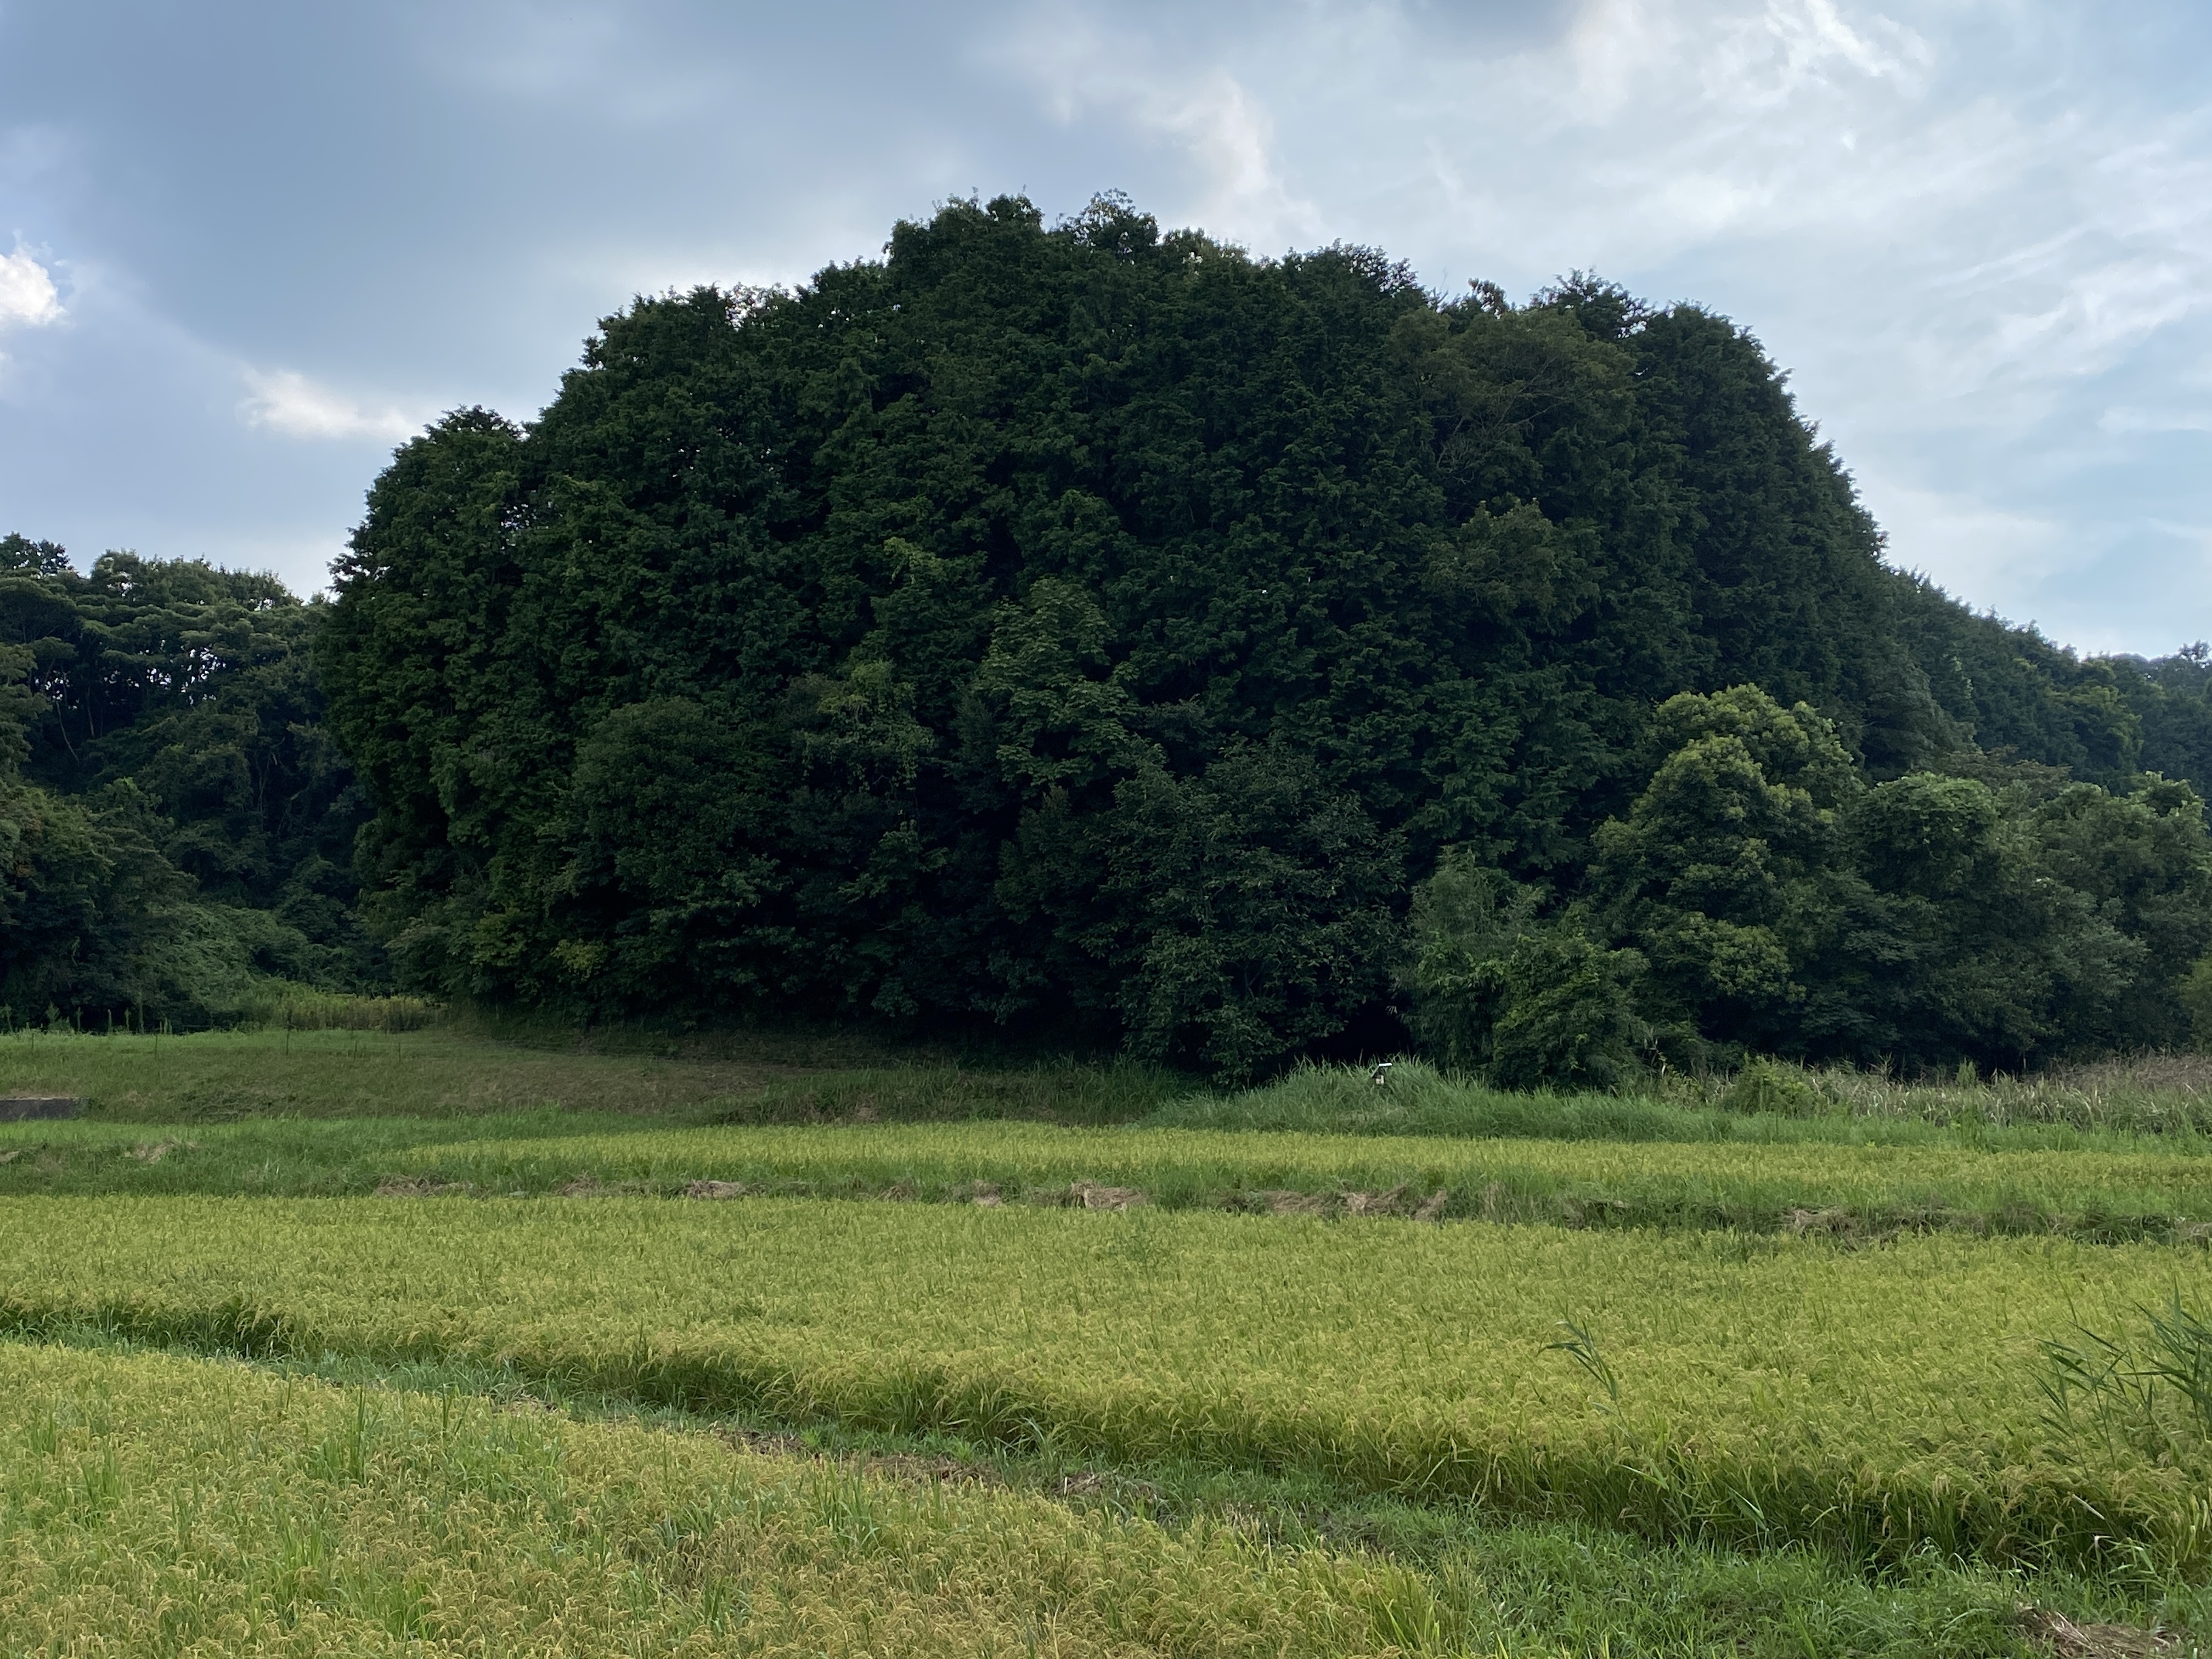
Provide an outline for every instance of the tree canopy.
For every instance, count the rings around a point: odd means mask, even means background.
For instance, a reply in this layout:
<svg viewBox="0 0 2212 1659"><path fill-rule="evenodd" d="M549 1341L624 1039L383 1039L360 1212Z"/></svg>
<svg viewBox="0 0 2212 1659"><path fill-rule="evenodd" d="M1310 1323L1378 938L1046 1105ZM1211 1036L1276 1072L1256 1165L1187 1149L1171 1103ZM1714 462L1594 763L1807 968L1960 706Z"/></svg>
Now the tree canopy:
<svg viewBox="0 0 2212 1659"><path fill-rule="evenodd" d="M80 576L59 546L14 534L0 538L0 1003L11 1020L161 1018L198 1025L233 1012L257 980L357 987L381 975L380 953L352 917L351 839L368 815L366 799L324 726L311 647L326 606L301 602L271 578L110 552Z"/></svg>
<svg viewBox="0 0 2212 1659"><path fill-rule="evenodd" d="M129 631L96 608L152 568L94 575L100 689L42 665L31 770L70 789L127 775L167 814L164 855L208 890L264 906L349 897L323 875L349 775L276 688L329 697L329 726L376 807L357 848L362 910L404 975L433 991L593 1015L787 1010L1092 1034L1149 1055L1247 1076L1304 1051L1400 1042L1406 1019L1523 1081L1741 1044L1794 1053L2004 1061L2186 1033L2176 987L2205 948L2207 852L2194 780L2212 776L2205 659L2083 660L1893 570L1838 459L1805 425L1755 338L1693 305L1660 309L1578 276L1516 307L1490 288L1440 299L1381 254L1343 246L1268 261L1154 222L1117 198L1057 226L1005 198L954 204L793 293L696 289L610 317L534 424L460 410L402 448L374 488L328 609L284 605L200 566ZM252 710L179 690L198 648L270 689ZM253 662L295 615L317 635L313 683L295 647ZM1416 902L1444 872L1460 897Z"/></svg>

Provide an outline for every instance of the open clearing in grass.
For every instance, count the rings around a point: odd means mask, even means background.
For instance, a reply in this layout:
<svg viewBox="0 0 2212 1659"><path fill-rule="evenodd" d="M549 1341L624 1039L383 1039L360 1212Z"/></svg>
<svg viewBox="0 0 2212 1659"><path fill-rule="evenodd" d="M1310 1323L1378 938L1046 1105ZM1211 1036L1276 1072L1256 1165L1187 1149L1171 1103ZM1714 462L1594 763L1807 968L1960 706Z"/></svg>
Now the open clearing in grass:
<svg viewBox="0 0 2212 1659"><path fill-rule="evenodd" d="M1048 1439L1084 1456L1313 1468L1348 1485L1519 1515L1590 1518L1650 1537L1829 1547L1854 1560L1899 1562L1928 1547L1962 1557L2110 1565L2118 1551L2160 1571L2200 1572L2212 1559L2199 1439L2172 1428L2160 1445L2053 1431L2039 1394L2039 1339L2129 1324L2136 1304L2173 1291L2201 1306L2212 1280L2202 1251L1929 1236L1856 1253L1802 1239L1281 1219L1262 1227L1236 1217L763 1200L744 1204L23 1199L0 1211L0 1316L20 1334L90 1324L141 1339L407 1359L461 1356L638 1399L1010 1443ZM1565 1318L1594 1338L1618 1400L1550 1352Z"/></svg>
<svg viewBox="0 0 2212 1659"><path fill-rule="evenodd" d="M1105 1509L994 1489L920 1458L858 1463L752 1451L714 1436L498 1408L470 1395L331 1386L210 1360L0 1345L0 1628L15 1650L307 1653L561 1653L1266 1654L1671 1655L1687 1659L2028 1655L2030 1596L2086 1623L2104 1615L2178 1621L2198 1612L2195 1598L2129 1600L2089 1586L1917 1562L1879 1586L1802 1553L1749 1559L1560 1528L1450 1528L1419 1565L1277 1538L1208 1516L1171 1529Z"/></svg>
<svg viewBox="0 0 2212 1659"><path fill-rule="evenodd" d="M2057 1152L1744 1143L1611 1143L1060 1127L1019 1122L661 1129L637 1120L545 1113L470 1119L462 1139L453 1120L270 1121L184 1127L83 1122L0 1125L0 1194L116 1193L328 1196L374 1194L768 1195L1050 1203L1148 1203L1164 1207L1400 1214L1570 1224L1820 1232L1865 1241L1901 1231L1938 1230L2202 1242L2212 1230L2212 1158L2165 1150Z"/></svg>

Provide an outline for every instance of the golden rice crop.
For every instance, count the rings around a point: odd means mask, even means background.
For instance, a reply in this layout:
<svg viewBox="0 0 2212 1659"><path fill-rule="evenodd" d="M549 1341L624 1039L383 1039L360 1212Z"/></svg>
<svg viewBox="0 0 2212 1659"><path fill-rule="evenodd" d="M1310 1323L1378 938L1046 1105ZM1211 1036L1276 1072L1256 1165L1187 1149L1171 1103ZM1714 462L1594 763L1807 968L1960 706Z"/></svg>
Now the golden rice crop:
<svg viewBox="0 0 2212 1659"><path fill-rule="evenodd" d="M0 1210L0 1316L21 1332L88 1320L145 1337L391 1357L477 1357L534 1376L669 1402L1015 1442L1042 1436L1081 1455L1308 1468L1370 1489L1469 1499L1508 1512L1583 1516L1650 1535L1826 1545L1863 1559L1897 1559L1925 1547L1983 1559L2100 1560L2124 1546L2169 1569L2212 1561L2212 1525L2201 1476L2120 1442L2069 1441L2046 1425L2037 1382L2041 1341L2175 1291L2201 1304L2212 1277L2199 1250L1930 1235L1854 1253L1808 1239L1246 1218L1200 1212L1108 1214L970 1206L750 1202L19 1200ZM1589 1334L1618 1399L1547 1347L1570 1318Z"/></svg>
<svg viewBox="0 0 2212 1659"><path fill-rule="evenodd" d="M701 1181L786 1196L966 1199L984 1192L1008 1201L1069 1202L1079 1183L1132 1189L1156 1206L1255 1209L1311 1207L1588 1225L1823 1231L1861 1239L1926 1229L2190 1241L2212 1235L2212 1159L2171 1150L2022 1150L1953 1146L1490 1139L1148 1129L1079 1129L1000 1121L945 1124L658 1129L605 1119L580 1123L544 1113L489 1117L465 1126L433 1119L275 1120L168 1128L94 1121L0 1124L0 1194L146 1193L310 1196L448 1188L495 1194L683 1194Z"/></svg>
<svg viewBox="0 0 2212 1659"><path fill-rule="evenodd" d="M1980 1151L1971 1147L1498 1140L1158 1129L1085 1129L1011 1123L716 1127L449 1142L396 1152L394 1171L495 1193L600 1182L673 1193L700 1179L815 1195L969 1196L979 1182L1008 1196L1065 1196L1076 1182L1132 1188L1168 1206L1262 1206L1274 1193L1395 1192L1401 1210L1446 1194L1431 1213L1504 1220L1859 1231L1948 1225L2009 1232L2076 1231L2106 1237L2191 1236L2212 1221L2212 1158L2164 1152Z"/></svg>
<svg viewBox="0 0 2212 1659"><path fill-rule="evenodd" d="M1382 1561L1261 1551L1204 1524L1182 1534L1002 1492L875 1478L863 1472L737 1449L708 1437L499 1411L477 1398L343 1389L205 1360L0 1346L0 1638L9 1653L348 1655L1052 1654L1073 1659L1163 1652L1281 1656L1395 1653L1391 1636L1435 1599L1416 1576Z"/></svg>

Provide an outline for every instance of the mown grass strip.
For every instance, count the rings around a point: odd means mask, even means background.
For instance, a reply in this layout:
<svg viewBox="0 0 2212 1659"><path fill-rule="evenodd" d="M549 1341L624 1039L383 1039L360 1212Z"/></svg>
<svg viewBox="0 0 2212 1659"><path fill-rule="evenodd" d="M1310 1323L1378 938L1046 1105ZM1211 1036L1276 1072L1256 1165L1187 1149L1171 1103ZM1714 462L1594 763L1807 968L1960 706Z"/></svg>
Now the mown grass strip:
<svg viewBox="0 0 2212 1659"><path fill-rule="evenodd" d="M520 1030L458 1024L417 1031L239 1030L173 1037L27 1031L0 1036L0 1095L53 1093L85 1097L92 1120L198 1126L257 1118L459 1117L542 1110L656 1115L681 1121L724 1118L802 1122L833 1118L942 1120L997 1116L1091 1123L1132 1121L1193 1086L1190 1079L1140 1065L1049 1062L967 1066L926 1049L888 1054L878 1046L834 1037L734 1033L716 1040L649 1042L641 1033Z"/></svg>
<svg viewBox="0 0 2212 1659"><path fill-rule="evenodd" d="M1346 1485L1520 1516L1585 1517L1652 1538L1827 1548L1855 1561L1898 1564L1925 1550L1995 1562L2142 1560L2181 1573L2212 1565L2203 1475L2126 1443L2070 1440L2047 1425L2037 1385L2041 1340L2083 1321L2110 1325L2171 1286L2201 1304L2212 1282L2202 1253L2046 1241L1918 1238L1850 1254L1808 1240L1604 1235L1536 1228L1334 1225L1294 1217L1265 1227L1207 1213L1090 1214L895 1205L676 1205L619 1199L599 1203L21 1200L0 1211L0 1322L26 1334L88 1322L131 1336L271 1351L504 1362L522 1374L660 1402L1015 1443L1048 1439L1085 1457L1311 1468ZM1592 1334L1620 1388L1613 1401L1547 1347L1569 1317Z"/></svg>
<svg viewBox="0 0 2212 1659"><path fill-rule="evenodd" d="M86 1195L120 1193L229 1194L245 1196L333 1196L372 1194L380 1182L410 1168L409 1155L422 1146L455 1144L458 1136L479 1136L501 1146L585 1133L615 1135L655 1123L653 1119L543 1110L489 1113L457 1122L453 1117L276 1118L205 1124L116 1122L99 1120L0 1124L0 1197L41 1193Z"/></svg>

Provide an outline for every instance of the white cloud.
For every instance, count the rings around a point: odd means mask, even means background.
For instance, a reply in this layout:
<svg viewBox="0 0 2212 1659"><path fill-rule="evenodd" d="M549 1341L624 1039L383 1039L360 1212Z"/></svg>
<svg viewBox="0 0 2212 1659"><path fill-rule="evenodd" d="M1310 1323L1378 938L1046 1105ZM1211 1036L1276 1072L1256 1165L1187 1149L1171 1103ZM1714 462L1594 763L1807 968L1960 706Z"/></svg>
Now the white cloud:
<svg viewBox="0 0 2212 1659"><path fill-rule="evenodd" d="M2063 568L2072 548L2065 525L2048 517L2015 511L1959 493L1927 489L1911 483L1863 480L1869 502L1889 530L1894 562L1932 577L1955 596L1978 605L1993 605L2021 622L2033 619L2026 611L2044 584Z"/></svg>
<svg viewBox="0 0 2212 1659"><path fill-rule="evenodd" d="M1323 216L1312 203L1287 188L1277 160L1274 125L1267 106L1241 79L1219 68L1194 70L1169 62L1140 38L1117 32L1110 34L1081 14L1056 9L1039 15L998 55L1043 92L1048 110L1065 125L1098 112L1133 127L1141 136L1179 148L1195 167L1199 185L1179 216L1220 236L1272 253L1296 243L1327 240Z"/></svg>
<svg viewBox="0 0 2212 1659"><path fill-rule="evenodd" d="M1216 73L1191 86L1170 89L1147 105L1141 116L1155 131L1186 145L1210 184L1199 205L1201 215L1229 228L1228 232L1282 243L1311 240L1322 233L1322 217L1311 203L1291 194L1273 159L1273 125L1264 106L1231 76Z"/></svg>
<svg viewBox="0 0 2212 1659"><path fill-rule="evenodd" d="M0 256L0 328L14 325L41 325L58 321L64 313L50 272L19 246L14 253Z"/></svg>
<svg viewBox="0 0 2212 1659"><path fill-rule="evenodd" d="M2204 430L2212 372L2212 102L2189 77L2124 46L2087 0L1927 0L1909 8L1859 0L1498 0L1530 24L1506 37L1466 22L1486 9L1414 0L1304 0L1249 29L1109 0L1036 0L1002 64L1065 125L1174 144L1190 162L1139 196L1168 223L1198 222L1256 246L1340 239L1384 246L1443 288L1485 276L1524 294L1570 269L1594 270L1659 301L1698 299L1751 326L1791 374L1796 395L1862 477L1899 563L1926 569L1966 599L2044 618L2060 636L2087 640L2167 608L2190 568L2174 538L2118 530L2154 514L2212 525L2212 484L2172 447ZM1188 115L1212 88L1215 126Z"/></svg>
<svg viewBox="0 0 2212 1659"><path fill-rule="evenodd" d="M1854 28L1830 0L1769 0L1761 15L1735 18L1724 27L1714 61L1717 73L1707 77L1708 94L1745 100L1759 107L1778 104L1807 85L1831 83L1838 69L1873 78L1899 76L1927 62L1928 46L1917 33L1879 15L1867 18L1863 28Z"/></svg>
<svg viewBox="0 0 2212 1659"><path fill-rule="evenodd" d="M933 0L902 7L712 7L690 0L410 0L308 60L227 3L193 24L237 39L223 92L181 97L161 52L114 54L88 24L84 84L0 114L0 224L76 225L65 270L19 252L4 267L0 459L11 501L51 496L57 525L110 511L112 476L136 477L155 523L185 488L221 494L239 525L312 477L333 526L356 510L365 441L403 437L417 410L377 389L427 385L523 410L550 391L580 331L630 295L709 276L788 281L878 247L890 221L957 191L1026 191L1048 214L1119 185L1168 226L1195 224L1264 253L1339 240L1380 246L1445 289L1480 276L1525 295L1572 268L1595 270L1656 301L1702 301L1755 330L1859 477L1901 563L1929 569L1956 591L2081 642L2124 637L2160 650L2212 623L2212 94L2201 71L2212 7L2169 0L2124 10L2085 0L1299 0L1194 6L1162 0ZM329 225L287 209L270 168L236 164L210 98L254 110L328 180ZM132 280L82 229L106 223L166 261ZM161 318L176 385L161 402L149 388ZM415 162L429 152L469 155L467 170L423 184ZM240 272L291 272L279 305L261 305ZM137 421L137 461L113 466L118 428ZM311 364L319 376L246 373L245 364ZM404 327L414 295L440 302ZM207 425L210 399L240 416Z"/></svg>
<svg viewBox="0 0 2212 1659"><path fill-rule="evenodd" d="M274 430L289 436L312 439L370 439L397 442L421 429L426 416L391 407L373 410L293 371L247 371L244 374L252 394L239 406L241 416L248 425Z"/></svg>

